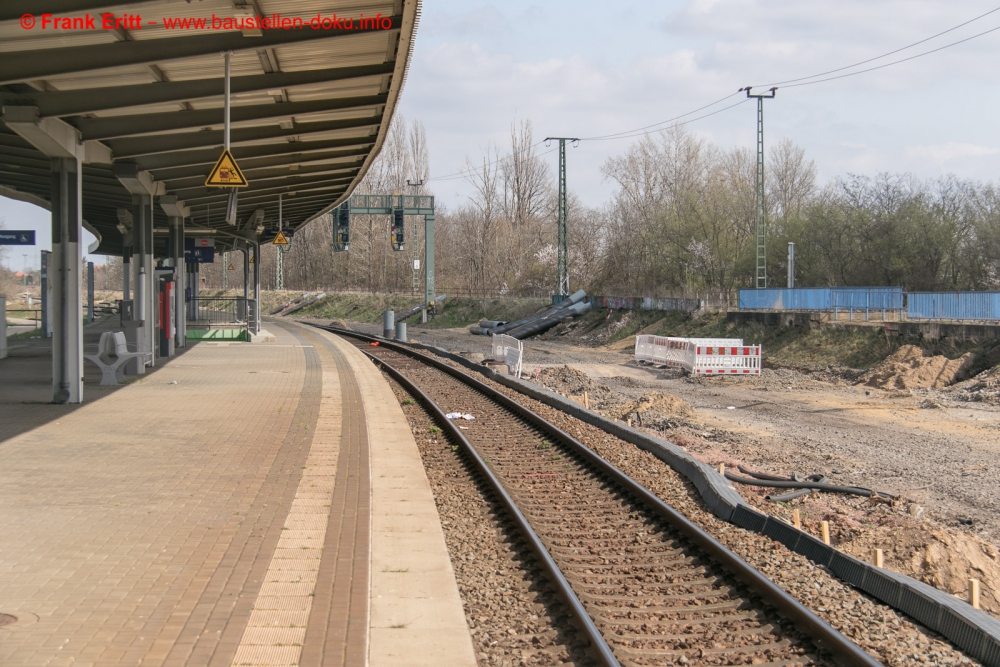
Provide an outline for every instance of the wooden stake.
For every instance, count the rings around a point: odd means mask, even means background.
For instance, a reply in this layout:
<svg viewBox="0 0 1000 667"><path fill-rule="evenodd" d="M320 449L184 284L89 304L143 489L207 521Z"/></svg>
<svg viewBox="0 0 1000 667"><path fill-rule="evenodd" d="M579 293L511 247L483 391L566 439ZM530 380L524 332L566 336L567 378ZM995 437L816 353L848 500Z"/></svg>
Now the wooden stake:
<svg viewBox="0 0 1000 667"><path fill-rule="evenodd" d="M724 463L720 463L718 467L719 474L723 476L725 476L725 465Z"/></svg>
<svg viewBox="0 0 1000 667"><path fill-rule="evenodd" d="M793 524L797 529L801 530L802 528L800 512L798 508L793 509L793 514L792 518Z"/></svg>
<svg viewBox="0 0 1000 667"><path fill-rule="evenodd" d="M822 521L821 524L822 541L827 545L831 545L830 536L830 527L828 521Z"/></svg>
<svg viewBox="0 0 1000 667"><path fill-rule="evenodd" d="M589 410L590 409L588 393L585 390L583 394L585 408Z"/></svg>
<svg viewBox="0 0 1000 667"><path fill-rule="evenodd" d="M969 579L969 602L974 609L980 609L980 582L975 579Z"/></svg>
<svg viewBox="0 0 1000 667"><path fill-rule="evenodd" d="M884 555L882 549L875 549L875 566L879 568L884 568Z"/></svg>

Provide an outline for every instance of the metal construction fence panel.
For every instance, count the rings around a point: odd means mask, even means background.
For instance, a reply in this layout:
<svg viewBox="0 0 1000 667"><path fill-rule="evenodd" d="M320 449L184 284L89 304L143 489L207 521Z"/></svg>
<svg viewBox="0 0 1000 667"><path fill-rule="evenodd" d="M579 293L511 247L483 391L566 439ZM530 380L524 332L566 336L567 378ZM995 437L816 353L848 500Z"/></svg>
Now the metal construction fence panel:
<svg viewBox="0 0 1000 667"><path fill-rule="evenodd" d="M758 375L761 371L761 346L744 346L740 340L738 345L705 345L695 344L695 354L692 372L696 374L721 375L736 375L751 374Z"/></svg>
<svg viewBox="0 0 1000 667"><path fill-rule="evenodd" d="M904 297L902 287L833 287L831 288L795 288L741 289L739 295L739 309L744 310L789 310L810 311L863 310L903 310Z"/></svg>
<svg viewBox="0 0 1000 667"><path fill-rule="evenodd" d="M492 354L493 360L497 362L506 363L511 373L517 377L520 377L523 363L523 342L507 334L492 334Z"/></svg>
<svg viewBox="0 0 1000 667"><path fill-rule="evenodd" d="M692 374L727 375L760 374L761 366L761 347L757 345L744 345L742 339L697 339L644 335L636 336L635 361L658 365L685 369Z"/></svg>
<svg viewBox="0 0 1000 667"><path fill-rule="evenodd" d="M932 319L1000 321L1000 292L938 292L936 293L907 293L907 319Z"/></svg>

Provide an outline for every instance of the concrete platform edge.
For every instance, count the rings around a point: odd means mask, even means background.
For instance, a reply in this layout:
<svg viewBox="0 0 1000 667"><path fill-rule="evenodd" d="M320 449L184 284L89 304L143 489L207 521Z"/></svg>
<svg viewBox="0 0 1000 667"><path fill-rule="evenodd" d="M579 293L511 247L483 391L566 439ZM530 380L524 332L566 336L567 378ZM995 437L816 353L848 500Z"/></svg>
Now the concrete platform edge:
<svg viewBox="0 0 1000 667"><path fill-rule="evenodd" d="M369 665L437 666L473 667L477 664L472 640L433 495L412 431L395 395L376 367L353 345L336 336L330 336L334 344L347 360L361 387L371 445L371 479L372 483Z"/></svg>

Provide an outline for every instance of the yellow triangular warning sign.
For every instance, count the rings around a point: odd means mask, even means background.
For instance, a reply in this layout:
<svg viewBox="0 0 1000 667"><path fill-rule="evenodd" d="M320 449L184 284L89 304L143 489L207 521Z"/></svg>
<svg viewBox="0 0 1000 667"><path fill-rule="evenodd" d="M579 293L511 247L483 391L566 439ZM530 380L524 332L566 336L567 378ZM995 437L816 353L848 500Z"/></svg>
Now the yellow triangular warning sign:
<svg viewBox="0 0 1000 667"><path fill-rule="evenodd" d="M233 264L229 264L228 266L228 270L235 270L235 268Z"/></svg>
<svg viewBox="0 0 1000 667"><path fill-rule="evenodd" d="M206 187L247 187L248 183L238 166L230 151L225 149L204 183Z"/></svg>
<svg viewBox="0 0 1000 667"><path fill-rule="evenodd" d="M289 245L289 241L282 231L278 231L272 243L275 245L280 245L285 246Z"/></svg>
<svg viewBox="0 0 1000 667"><path fill-rule="evenodd" d="M252 263L253 265L255 257L250 257L249 262L251 265Z"/></svg>

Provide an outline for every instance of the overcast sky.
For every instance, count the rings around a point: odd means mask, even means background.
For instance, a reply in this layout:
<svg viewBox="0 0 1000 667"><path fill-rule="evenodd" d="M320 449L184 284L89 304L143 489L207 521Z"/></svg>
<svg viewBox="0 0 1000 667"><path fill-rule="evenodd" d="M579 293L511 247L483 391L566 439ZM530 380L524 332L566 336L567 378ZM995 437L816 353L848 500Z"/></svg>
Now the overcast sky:
<svg viewBox="0 0 1000 667"><path fill-rule="evenodd" d="M630 0L602 3L559 0L482 3L468 0L430 0L426 1L401 112L426 124L431 152L432 178L457 172L465 156L477 157L490 140L505 144L512 120L531 118L538 136L597 136L647 126L710 103L746 85L758 85L811 75L876 56L933 35L997 7L997 2L928 0L698 0L649 3ZM925 178L949 173L985 180L1000 179L1000 131L996 111L1000 31L936 53L877 71L817 85L778 89L776 100L765 102L765 137L768 143L789 136L817 163L821 181L849 173L910 172ZM608 199L612 189L599 172L607 157L623 152L633 139L583 142L567 153L569 186L590 206ZM689 129L723 147L755 146L755 107L752 101L689 125ZM965 27L872 65L906 57L1000 26L1000 10ZM432 189L446 204L457 204L469 189L462 181L437 181ZM556 153L546 155L555 176Z"/></svg>
<svg viewBox="0 0 1000 667"><path fill-rule="evenodd" d="M930 36L997 7L996 1L898 0L703 0L587 2L565 0L481 2L466 0L425 0L414 56L399 112L426 125L433 177L456 173L466 156L476 158L491 141L505 144L514 119L532 119L538 140L550 135L590 137L644 127L708 104L745 86L795 79L864 60ZM982 180L1000 180L1000 124L997 120L1000 30L955 47L878 71L815 85L779 88L776 99L765 104L766 141L790 137L817 163L821 182L849 173L908 172L927 179L950 173ZM610 156L623 152L634 138L609 141L586 141L568 151L568 186L592 207L608 199L613 187L600 176L600 165ZM755 108L748 103L688 125L692 131L726 148L755 145ZM39 228L39 248L48 248L48 212L0 197L0 214L9 229ZM913 55L1000 26L999 12L873 65ZM438 199L448 206L459 205L469 189L460 179L431 182ZM12 249L6 264L21 269L23 251ZM555 152L546 155L555 178Z"/></svg>

